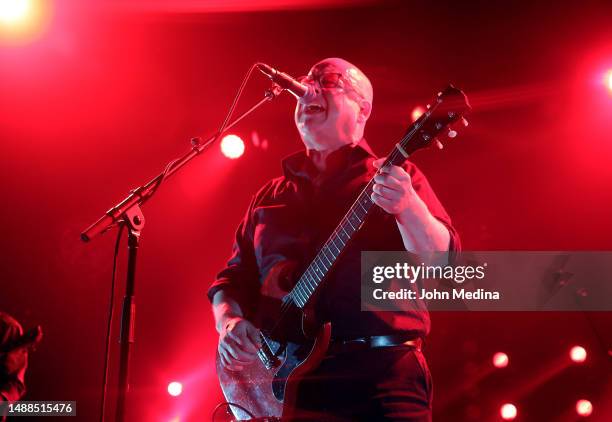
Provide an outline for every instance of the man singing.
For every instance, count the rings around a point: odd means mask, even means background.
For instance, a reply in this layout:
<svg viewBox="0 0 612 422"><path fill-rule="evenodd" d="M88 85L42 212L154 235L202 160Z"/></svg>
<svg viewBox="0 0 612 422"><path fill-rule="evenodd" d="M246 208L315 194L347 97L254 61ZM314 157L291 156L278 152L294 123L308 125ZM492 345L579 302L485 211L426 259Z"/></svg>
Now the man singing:
<svg viewBox="0 0 612 422"><path fill-rule="evenodd" d="M223 365L230 370L239 371L255 359L259 343L258 329L249 321L253 314L261 284L276 263L287 260L308 264L369 180L377 173L371 199L378 206L350 242L328 275L315 305L318 318L332 323L332 341L327 355L317 370L300 383L297 405L304 419L320 421L431 421L431 377L421 350L422 339L429 333L430 323L428 312L361 312L360 307L360 251L406 250L415 253L456 250L460 247L458 236L448 216L423 175L413 164L380 168L385 159L377 159L363 137L364 129L372 110L373 90L370 81L357 67L342 59L330 58L315 64L301 82L314 86L316 95L298 101L295 111L295 122L305 149L286 158L282 164L283 176L270 181L255 195L237 231L231 258L209 290L219 337L218 351Z"/></svg>

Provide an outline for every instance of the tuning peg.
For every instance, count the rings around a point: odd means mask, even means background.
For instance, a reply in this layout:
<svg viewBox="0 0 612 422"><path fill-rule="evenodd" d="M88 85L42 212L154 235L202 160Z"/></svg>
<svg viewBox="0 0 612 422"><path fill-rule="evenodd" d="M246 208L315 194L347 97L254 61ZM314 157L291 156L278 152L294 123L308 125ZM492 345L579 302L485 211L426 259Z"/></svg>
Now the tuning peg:
<svg viewBox="0 0 612 422"><path fill-rule="evenodd" d="M451 138L455 138L457 135L458 134L457 131L453 130L454 129L449 129L448 133L447 134L448 137Z"/></svg>
<svg viewBox="0 0 612 422"><path fill-rule="evenodd" d="M444 147L444 145L437 139L435 139L435 143L438 149L442 150Z"/></svg>
<svg viewBox="0 0 612 422"><path fill-rule="evenodd" d="M469 124L468 120L464 118L461 119L461 120L464 127L467 127Z"/></svg>

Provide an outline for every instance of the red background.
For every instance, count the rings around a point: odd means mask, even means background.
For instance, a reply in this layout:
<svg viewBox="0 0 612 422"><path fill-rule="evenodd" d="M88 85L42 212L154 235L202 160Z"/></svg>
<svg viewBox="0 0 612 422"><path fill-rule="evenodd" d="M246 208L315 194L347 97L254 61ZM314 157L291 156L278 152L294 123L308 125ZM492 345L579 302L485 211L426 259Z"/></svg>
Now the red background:
<svg viewBox="0 0 612 422"><path fill-rule="evenodd" d="M217 129L246 70L255 61L264 61L298 77L319 59L338 55L360 66L374 84L374 111L365 133L375 151L382 155L397 141L410 122L410 112L450 81L465 90L474 106L470 127L442 151L424 151L414 157L450 213L467 250L610 250L612 190L612 95L600 82L604 71L612 67L612 6L603 2L478 4L469 2L375 2L271 10L270 2L234 2L234 13L189 9L188 2L155 2L153 7L114 8L102 2L55 2L49 26L39 39L22 45L0 44L1 275L0 306L27 326L43 324L45 339L30 359L27 400L76 400L80 420L96 420L98 413L114 235L109 233L85 245L78 234L129 191L161 171L166 162L186 152L191 136L205 136ZM280 174L280 159L302 146L292 120L294 100L285 94L231 131L244 138L248 148L241 159L229 162L215 147L166 183L144 210L147 221L140 252L137 285L136 343L132 364L133 393L129 410L135 421L205 420L221 397L213 368L217 337L204 291L228 256L233 233L253 192L270 178ZM498 420L498 405L510 400L519 406L519 421L574 420L574 401L588 397L596 408L591 420L612 419L610 313L435 313L426 351L435 381L435 420L471 421ZM563 368L570 345L582 343L590 353L586 365ZM258 99L268 83L257 74L238 107L243 110ZM510 354L510 367L484 377L484 368L499 349ZM178 399L167 396L166 385L173 380L183 381L184 392ZM122 295L125 248L121 248L117 305ZM251 145L252 131L270 142L266 151ZM112 332L115 358L117 331Z"/></svg>

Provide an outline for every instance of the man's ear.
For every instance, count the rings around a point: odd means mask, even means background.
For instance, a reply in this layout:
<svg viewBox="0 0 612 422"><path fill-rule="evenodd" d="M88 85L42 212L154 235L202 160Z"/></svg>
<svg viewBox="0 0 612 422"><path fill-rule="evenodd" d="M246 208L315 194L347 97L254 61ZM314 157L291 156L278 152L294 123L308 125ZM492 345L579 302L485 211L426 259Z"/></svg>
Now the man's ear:
<svg viewBox="0 0 612 422"><path fill-rule="evenodd" d="M358 122L363 123L365 123L370 116L372 108L372 104L366 100L364 99L359 103L360 109L359 111Z"/></svg>

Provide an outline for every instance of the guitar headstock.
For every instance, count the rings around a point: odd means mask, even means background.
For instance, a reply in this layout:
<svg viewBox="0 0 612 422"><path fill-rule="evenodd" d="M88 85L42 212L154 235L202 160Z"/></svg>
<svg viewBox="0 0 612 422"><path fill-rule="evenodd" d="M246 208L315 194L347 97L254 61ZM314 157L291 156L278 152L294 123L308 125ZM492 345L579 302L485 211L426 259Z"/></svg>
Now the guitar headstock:
<svg viewBox="0 0 612 422"><path fill-rule="evenodd" d="M420 149L426 148L435 145L442 147L443 145L440 139L442 134L446 131L446 137L450 138L454 138L461 126L467 126L467 121L464 117L471 109L466 95L460 90L450 85L442 91L439 92L427 109L411 126L400 143L405 152L409 155Z"/></svg>

